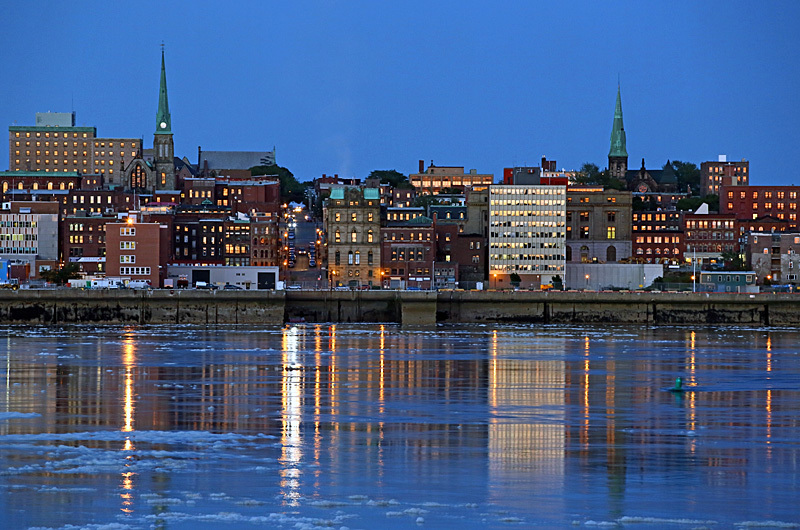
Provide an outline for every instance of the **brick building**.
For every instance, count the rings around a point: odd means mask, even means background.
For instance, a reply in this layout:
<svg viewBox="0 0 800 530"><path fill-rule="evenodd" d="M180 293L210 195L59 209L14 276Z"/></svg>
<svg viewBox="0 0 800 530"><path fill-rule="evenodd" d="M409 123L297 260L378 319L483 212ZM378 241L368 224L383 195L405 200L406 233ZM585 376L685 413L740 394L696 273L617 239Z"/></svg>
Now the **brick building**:
<svg viewBox="0 0 800 530"><path fill-rule="evenodd" d="M749 182L749 162L743 159L740 161L728 161L726 155L720 155L717 162L710 161L702 162L700 167L701 173L700 191L702 195L720 195L720 191L723 186L747 186Z"/></svg>
<svg viewBox="0 0 800 530"><path fill-rule="evenodd" d="M106 223L106 276L126 278L133 280L149 280L152 287L160 287L166 272L167 257L163 239L168 238L167 228L159 223L150 223L136 222L135 216L129 216L125 222Z"/></svg>
<svg viewBox="0 0 800 530"><path fill-rule="evenodd" d="M684 212L678 211L636 211L632 212L632 256L634 261L645 263L658 263L679 264L683 262L685 247L683 221Z"/></svg>
<svg viewBox="0 0 800 530"><path fill-rule="evenodd" d="M435 242L433 222L430 218L423 216L416 216L409 220L388 221L380 230L381 236L381 274L383 288L404 289L409 288L430 289L432 285L432 273L435 251Z"/></svg>
<svg viewBox="0 0 800 530"><path fill-rule="evenodd" d="M685 258L687 262L696 259L702 263L716 263L721 261L722 254L726 252L738 252L739 248L736 220L734 214L704 213L686 213L684 217L685 235Z"/></svg>
<svg viewBox="0 0 800 530"><path fill-rule="evenodd" d="M794 186L723 186L720 195L720 213L734 214L737 219L742 221L770 217L782 221L786 221L788 225L788 230L794 230L798 228L798 188Z"/></svg>

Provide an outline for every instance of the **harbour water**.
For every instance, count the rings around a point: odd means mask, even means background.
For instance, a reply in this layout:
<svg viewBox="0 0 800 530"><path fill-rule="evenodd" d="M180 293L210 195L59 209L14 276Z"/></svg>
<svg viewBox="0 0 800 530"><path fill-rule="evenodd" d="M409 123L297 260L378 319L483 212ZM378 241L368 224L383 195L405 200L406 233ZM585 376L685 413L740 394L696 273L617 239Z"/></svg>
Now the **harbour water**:
<svg viewBox="0 0 800 530"><path fill-rule="evenodd" d="M731 528L764 525L800 528L800 476L800 329L736 328L457 325L411 330L392 325L301 325L282 327L7 327L0 329L0 528L174 529L275 527L280 528L482 528L541 527ZM684 376L686 393L667 392L677 376Z"/></svg>

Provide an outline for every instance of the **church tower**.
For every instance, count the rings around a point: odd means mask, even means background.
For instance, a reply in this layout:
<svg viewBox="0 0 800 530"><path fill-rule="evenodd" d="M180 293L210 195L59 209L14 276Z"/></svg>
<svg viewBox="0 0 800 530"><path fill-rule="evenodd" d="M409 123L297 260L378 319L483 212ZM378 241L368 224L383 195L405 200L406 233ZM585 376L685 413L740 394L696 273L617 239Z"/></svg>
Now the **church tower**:
<svg viewBox="0 0 800 530"><path fill-rule="evenodd" d="M608 157L608 163L609 173L612 177L625 182L628 162L628 154L626 148L626 137L623 123L620 88L618 84L618 90L611 136L610 151Z"/></svg>
<svg viewBox="0 0 800 530"><path fill-rule="evenodd" d="M156 117L156 130L154 136L154 157L155 174L154 190L174 190L176 186L174 163L174 150L173 135L171 129L171 118L168 105L164 52L162 44L162 58L159 97L158 109Z"/></svg>

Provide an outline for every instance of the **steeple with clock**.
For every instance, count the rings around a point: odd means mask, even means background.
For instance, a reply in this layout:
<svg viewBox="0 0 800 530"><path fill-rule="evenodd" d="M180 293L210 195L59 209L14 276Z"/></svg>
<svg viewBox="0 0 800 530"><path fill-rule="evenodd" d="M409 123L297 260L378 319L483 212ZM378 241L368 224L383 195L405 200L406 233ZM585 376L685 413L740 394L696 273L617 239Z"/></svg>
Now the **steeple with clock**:
<svg viewBox="0 0 800 530"><path fill-rule="evenodd" d="M156 130L154 136L154 149L155 189L164 190L170 190L175 189L174 149L173 136L171 128L171 116L169 111L167 91L164 50L162 45L162 58L159 97L158 109L156 117Z"/></svg>
<svg viewBox="0 0 800 530"><path fill-rule="evenodd" d="M611 144L608 159L608 168L611 176L625 183L628 166L628 154L626 148L626 137L623 123L621 99L620 87L618 85L618 90L614 117L611 135Z"/></svg>

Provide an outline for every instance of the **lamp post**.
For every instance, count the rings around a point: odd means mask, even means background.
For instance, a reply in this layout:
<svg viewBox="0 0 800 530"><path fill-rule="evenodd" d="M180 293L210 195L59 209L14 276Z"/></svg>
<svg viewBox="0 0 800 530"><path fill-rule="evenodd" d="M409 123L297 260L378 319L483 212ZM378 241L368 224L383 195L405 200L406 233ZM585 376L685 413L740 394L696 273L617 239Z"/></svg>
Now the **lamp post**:
<svg viewBox="0 0 800 530"><path fill-rule="evenodd" d="M497 288L497 272L493 273L494 282L494 286L493 289L496 290Z"/></svg>
<svg viewBox="0 0 800 530"><path fill-rule="evenodd" d="M591 275L587 274L585 276L586 284L586 286L585 290L589 290L589 282L590 276Z"/></svg>

